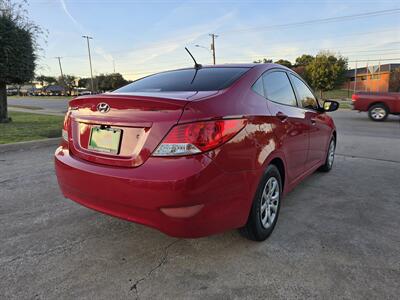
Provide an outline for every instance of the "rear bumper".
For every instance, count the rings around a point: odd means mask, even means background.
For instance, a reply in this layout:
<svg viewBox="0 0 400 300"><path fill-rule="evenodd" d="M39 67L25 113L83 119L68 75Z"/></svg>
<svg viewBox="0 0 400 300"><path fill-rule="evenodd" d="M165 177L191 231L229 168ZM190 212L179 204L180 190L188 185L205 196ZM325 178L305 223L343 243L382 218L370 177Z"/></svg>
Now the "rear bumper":
<svg viewBox="0 0 400 300"><path fill-rule="evenodd" d="M252 200L258 181L258 175L257 171L231 172L225 172L216 166L211 159L204 155L197 155L192 157L168 158L150 157L142 166L135 168L126 168L97 165L77 158L71 155L69 150L60 146L55 152L55 167L59 185L64 196L92 209L123 219L153 227L171 236L192 238L204 236L243 226L247 220ZM178 208L178 217L167 216L165 208Z"/></svg>

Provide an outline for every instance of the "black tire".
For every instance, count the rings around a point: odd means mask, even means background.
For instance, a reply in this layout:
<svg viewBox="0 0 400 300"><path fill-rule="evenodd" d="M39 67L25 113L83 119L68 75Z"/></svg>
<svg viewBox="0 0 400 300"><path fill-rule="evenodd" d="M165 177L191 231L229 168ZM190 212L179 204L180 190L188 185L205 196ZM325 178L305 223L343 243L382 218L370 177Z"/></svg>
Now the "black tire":
<svg viewBox="0 0 400 300"><path fill-rule="evenodd" d="M380 104L375 104L370 107L368 111L368 115L370 119L374 121L381 122L385 120L388 116L389 112L388 108L383 104L379 103Z"/></svg>
<svg viewBox="0 0 400 300"><path fill-rule="evenodd" d="M282 189L282 185L281 176L279 171L275 165L269 165L265 171L260 183L257 189L246 225L243 228L239 229L242 235L251 240L258 241L263 241L269 237L273 231L275 226L278 219L280 209L281 201ZM261 211L263 201L265 204L267 201L263 196L264 189L269 187L265 186L270 182L274 183L276 179L278 187L274 189L275 193L277 188L279 192L277 198L273 201L273 192L269 201L271 201L271 206L264 210L264 217L268 210L273 211L272 208L276 206L275 215L270 223L267 228L263 224L263 214Z"/></svg>
<svg viewBox="0 0 400 300"><path fill-rule="evenodd" d="M318 170L322 172L328 172L332 169L334 161L335 152L336 146L336 142L335 138L332 138L329 144L324 165L321 166ZM333 156L330 161L330 151L332 151L332 142L333 144Z"/></svg>

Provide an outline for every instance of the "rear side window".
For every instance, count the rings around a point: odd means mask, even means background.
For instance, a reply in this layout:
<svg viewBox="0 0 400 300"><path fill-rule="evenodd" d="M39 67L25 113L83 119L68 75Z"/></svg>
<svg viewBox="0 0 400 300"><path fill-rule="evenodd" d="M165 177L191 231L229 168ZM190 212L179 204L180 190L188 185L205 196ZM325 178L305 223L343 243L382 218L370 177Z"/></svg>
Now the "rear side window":
<svg viewBox="0 0 400 300"><path fill-rule="evenodd" d="M302 81L294 75L290 74L294 87L296 90L298 95L298 99L300 103L300 105L304 108L317 110L319 108L318 103L316 99L313 94L303 81Z"/></svg>
<svg viewBox="0 0 400 300"><path fill-rule="evenodd" d="M188 69L164 72L149 76L138 80L117 90L113 93L151 92L187 91L212 91L224 89L231 85L235 81L246 72L250 68L240 68L229 67L225 68L204 68L196 70L194 69Z"/></svg>
<svg viewBox="0 0 400 300"><path fill-rule="evenodd" d="M264 89L263 85L262 78L259 78L253 85L252 87L253 91L262 96L265 97L264 93Z"/></svg>
<svg viewBox="0 0 400 300"><path fill-rule="evenodd" d="M293 106L297 106L296 98L291 85L287 76L285 72L281 72L276 72L268 73L263 76L263 80L265 92L266 97L270 100L281 104Z"/></svg>

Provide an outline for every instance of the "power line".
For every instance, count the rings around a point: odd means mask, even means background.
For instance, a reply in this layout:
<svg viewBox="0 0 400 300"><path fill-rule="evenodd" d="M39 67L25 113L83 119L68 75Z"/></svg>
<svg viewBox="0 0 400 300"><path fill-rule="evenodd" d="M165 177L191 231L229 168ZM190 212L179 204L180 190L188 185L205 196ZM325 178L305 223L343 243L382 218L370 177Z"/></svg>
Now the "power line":
<svg viewBox="0 0 400 300"><path fill-rule="evenodd" d="M265 30L286 29L286 28L317 24L324 23L330 23L340 21L353 21L357 19L369 17L375 17L379 16L395 14L400 13L400 9L397 8L393 9L383 10L377 11L373 11L364 13L348 15L336 17L325 18L298 22L278 24L276 25L261 26L255 27L249 27L245 29L232 30L220 32L221 35L226 35L226 34L250 31Z"/></svg>
<svg viewBox="0 0 400 300"><path fill-rule="evenodd" d="M258 27L254 27L245 29L237 30L233 30L222 32L223 35L235 32L255 31L260 30L271 30L283 28L289 28L294 26L298 26L314 24L319 23L328 23L341 21L345 20L350 21L357 19L369 17L374 17L386 15L396 14L400 12L400 9L392 9L377 11L363 13L343 16L320 19L298 22L266 26ZM151 44L145 47L140 48L140 47L133 48L129 50L110 51L109 53L122 53L136 50L141 49L145 49L150 48L153 44L153 48L160 47L164 45L173 41L183 41L188 39L192 39L194 38L193 34L184 38L166 41L163 43L159 43ZM89 42L89 39L93 38L88 36L82 36L87 39L89 58L90 67L91 75L92 91L93 89L93 77L91 57ZM215 40L216 34L211 34L212 39L213 59L215 65ZM82 57L82 55L75 56L65 56L70 58L75 57ZM199 38L205 34L201 34L196 36ZM150 64L146 63L147 67ZM160 63L155 64L160 66ZM252 58L246 58L247 60Z"/></svg>
<svg viewBox="0 0 400 300"><path fill-rule="evenodd" d="M179 59L175 60L170 60L162 62L152 63L147 62L143 63L146 67L138 68L134 66L143 65L140 63L136 63L130 65L136 70L135 74L138 73L150 73L161 69L176 68L178 64L178 66L183 66L187 65L187 61L184 59ZM398 54L391 51L396 51L400 49L379 49L361 50L357 50L365 46L365 44L361 44L354 47L328 48L330 50L353 49L353 51L338 51L338 53L345 54L348 56L357 57L355 56L378 55L382 55L386 56L392 54ZM257 56L260 57L266 57L279 58L276 56L285 57L296 57L300 55L298 53L288 54L282 55L281 51L277 52L269 52L268 54ZM241 62L248 61L256 59L256 57L247 56L242 58L226 59L222 59L223 61L230 62ZM300 51L296 49L296 52L308 53L313 52L318 50L322 50L322 48L311 48ZM128 71L126 71L120 69L119 72L124 73ZM368 53L366 54L359 54L357 53ZM355 53L351 56L350 53ZM155 67L157 68L150 68Z"/></svg>
<svg viewBox="0 0 400 300"><path fill-rule="evenodd" d="M353 57L364 56L362 57L373 55L398 55L400 54L400 50L396 52L381 53L377 53L361 54L348 55L348 56Z"/></svg>
<svg viewBox="0 0 400 300"><path fill-rule="evenodd" d="M370 36L373 34L380 34L388 32L394 32L398 33L399 29L395 28L397 29L389 29L373 31L359 32L352 33L350 34L328 35L324 35L323 37L324 39L331 38L340 39L341 41L351 39L355 39L351 36L357 36L366 35ZM307 42L312 41L318 41L322 39L321 37L315 38L311 38L307 37L305 40L304 36L303 38L297 39L278 40L270 41L270 45L279 44L279 46L290 44L292 44L296 42L304 42L306 39ZM240 44L235 43L235 47L239 47L243 45L247 46L249 42ZM231 45L225 46L222 45L220 48L223 49L227 49L225 48L231 49L232 47Z"/></svg>
<svg viewBox="0 0 400 300"><path fill-rule="evenodd" d="M129 75L134 76L136 76L147 75L164 71L168 70L177 69L185 67L187 67L183 65L181 66L174 66L170 65L172 66L165 66L161 68L151 69L134 69L138 71L136 72L124 71L119 71L119 73L125 76ZM354 62L366 62L371 61L369 62L378 61L396 61L396 60L400 61L400 57L398 58L375 58L359 60L350 60L348 61L349 63ZM227 60L222 60L222 64L239 63L248 63L251 58L243 58L245 59ZM88 75L77 74L77 76L82 77L88 77Z"/></svg>
<svg viewBox="0 0 400 300"><path fill-rule="evenodd" d="M224 35L227 33L236 32L254 31L260 29L279 29L283 27L290 27L304 25L319 23L328 23L335 22L343 20L350 20L368 17L375 17L390 14L395 14L400 13L400 9L390 9L388 10L374 11L365 13L349 15L329 18L312 20L305 21L292 23L287 23L274 25L255 27L251 27L244 29L225 31L218 33ZM177 39L167 40L162 43L153 43L146 46L140 47L136 47L128 49L123 49L107 52L112 54L115 53L125 53L137 50L152 48L158 48L163 46L172 42L185 41L195 38L196 36L193 35L188 35ZM76 55L74 56L63 56L66 57L82 57L82 55ZM204 36L207 33L204 33L197 36L198 37Z"/></svg>
<svg viewBox="0 0 400 300"><path fill-rule="evenodd" d="M392 61L399 60L400 62L400 57L396 58L380 59L382 58L376 59L371 59L357 60L353 60L347 62L362 62L377 61Z"/></svg>
<svg viewBox="0 0 400 300"><path fill-rule="evenodd" d="M351 56L350 53L370 53L370 55L388 55L383 52L391 51L395 51L400 50L400 48L381 49L359 50L360 49L365 49L364 47L370 44L360 44L358 45L349 47L345 47L329 48L329 50L334 51ZM165 61L153 62L146 62L142 63L138 62L131 64L136 66L145 65L147 68L135 68L135 70L142 71L149 70L148 66L149 67L157 66L168 67L174 64L186 64L188 60L181 58L178 59ZM316 51L324 49L322 48L304 48L302 51L296 50L296 52L310 53ZM283 53L280 51L274 51L262 56L267 57L272 57L281 55ZM282 56L291 57L298 56L298 54L295 53L291 54L287 54ZM239 61L247 60L251 60L255 57L244 57ZM351 49L355 50L349 51L341 51L342 49L344 50Z"/></svg>
<svg viewBox="0 0 400 300"><path fill-rule="evenodd" d="M376 34L387 32L397 31L397 29L390 29L386 30L372 31L364 32L360 32L351 34L347 34L330 36L325 36L325 38L339 37L348 36L353 36ZM121 53L127 53L131 52L135 50L146 49L150 47L143 47L141 48L133 48L129 50L124 50L110 51L106 52L110 54ZM73 59L76 58L82 58L86 56L84 55L64 55L63 58ZM298 40L288 40L284 41L286 45L287 44L292 43L298 41L304 41L304 39L300 39ZM220 46L220 49L230 49L233 47L229 46ZM100 57L103 55L99 54L92 54L92 56ZM320 38L317 38L313 39L308 39L308 41L317 40L321 39ZM281 43L283 41L279 41L280 46L285 45ZM334 48L337 49L345 49L341 47L342 48ZM273 44L277 43L279 42L273 42L275 43ZM160 63L156 63L157 65ZM238 46L237 44L234 45ZM354 48L356 47L351 47ZM146 65L148 64L147 62Z"/></svg>

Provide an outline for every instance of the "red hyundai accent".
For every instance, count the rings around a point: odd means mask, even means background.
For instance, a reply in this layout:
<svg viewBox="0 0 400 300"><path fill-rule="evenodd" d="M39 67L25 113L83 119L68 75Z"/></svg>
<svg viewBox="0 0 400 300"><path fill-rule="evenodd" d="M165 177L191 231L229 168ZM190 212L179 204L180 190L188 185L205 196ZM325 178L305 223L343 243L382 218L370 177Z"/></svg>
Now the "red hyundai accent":
<svg viewBox="0 0 400 300"><path fill-rule="evenodd" d="M324 112L336 110L339 103L326 100L321 108L310 88L296 73L282 66L273 64L243 64L200 67L169 71L142 78L113 92L100 95L78 97L70 101L63 128L63 140L55 153L56 173L61 190L66 197L95 210L130 221L153 227L169 235L179 237L200 237L236 228L252 240L265 240L273 230L278 218L282 197L304 178L318 169L328 171L332 168L336 143L336 132L333 120Z"/></svg>

